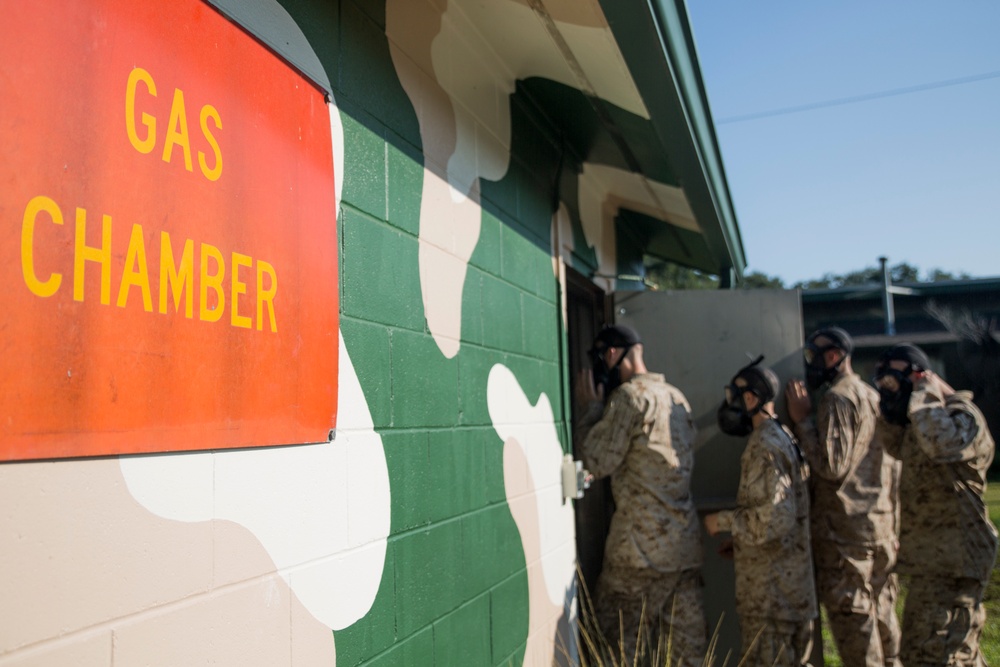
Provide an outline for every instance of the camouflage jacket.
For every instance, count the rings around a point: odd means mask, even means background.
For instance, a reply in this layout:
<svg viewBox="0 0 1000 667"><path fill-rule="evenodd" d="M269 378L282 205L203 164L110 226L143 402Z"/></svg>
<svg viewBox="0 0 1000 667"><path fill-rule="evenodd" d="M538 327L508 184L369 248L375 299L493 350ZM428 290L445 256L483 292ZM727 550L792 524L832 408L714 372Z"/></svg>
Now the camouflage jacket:
<svg viewBox="0 0 1000 667"><path fill-rule="evenodd" d="M741 459L741 473L736 510L719 512L719 529L732 532L735 554L736 606L741 618L766 618L798 622L816 618L817 610L809 529L809 512L808 465L802 458L789 432L775 420L769 419L755 428L749 439Z"/></svg>
<svg viewBox="0 0 1000 667"><path fill-rule="evenodd" d="M875 437L879 411L879 393L854 373L840 375L818 402L815 421L811 416L795 425L795 432L810 468L812 490L811 528L813 541L861 545L895 542L899 462L886 454L881 442Z"/></svg>
<svg viewBox="0 0 1000 667"><path fill-rule="evenodd" d="M987 582L996 556L998 541L997 531L989 519L985 502L986 474L994 455L994 443L981 411L973 404L971 392L957 392L945 399L925 382L919 382L912 393L908 409L910 424L905 427L891 425L880 418L879 429L887 450L902 460L900 491L901 512L899 572L954 578L968 577Z"/></svg>
<svg viewBox="0 0 1000 667"><path fill-rule="evenodd" d="M610 475L613 496L616 504L605 548L605 564L623 568L653 568L662 572L673 572L700 567L703 559L699 524L690 490L694 444L696 433L689 404L681 391L666 382L662 374L645 373L635 376L613 391L599 421L594 424L597 404L585 415L580 427L584 430L583 453L585 466L598 478Z"/></svg>

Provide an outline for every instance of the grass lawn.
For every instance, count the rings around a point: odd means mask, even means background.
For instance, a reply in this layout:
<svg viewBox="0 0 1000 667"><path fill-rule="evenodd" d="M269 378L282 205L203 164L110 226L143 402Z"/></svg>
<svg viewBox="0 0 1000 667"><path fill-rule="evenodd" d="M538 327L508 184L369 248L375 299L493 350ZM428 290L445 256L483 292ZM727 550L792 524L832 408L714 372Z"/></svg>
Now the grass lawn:
<svg viewBox="0 0 1000 667"><path fill-rule="evenodd" d="M987 619L983 635L981 646L986 661L995 664L1000 663L1000 570L995 565L991 575L990 583L985 593L984 599L987 610ZM1000 480L990 480L987 490L986 497L990 518L995 525L1000 527Z"/></svg>
<svg viewBox="0 0 1000 667"><path fill-rule="evenodd" d="M992 572L990 584L985 593L984 600L987 611L987 618L981 642L981 649L987 662L993 664L1000 664L1000 570L996 566ZM1000 479L994 480L990 479L986 495L990 518L996 526L1000 527ZM824 618L823 630L824 662L827 667L840 667L842 664ZM905 589L900 595L901 599L897 609L898 616L902 621L902 601L905 597Z"/></svg>

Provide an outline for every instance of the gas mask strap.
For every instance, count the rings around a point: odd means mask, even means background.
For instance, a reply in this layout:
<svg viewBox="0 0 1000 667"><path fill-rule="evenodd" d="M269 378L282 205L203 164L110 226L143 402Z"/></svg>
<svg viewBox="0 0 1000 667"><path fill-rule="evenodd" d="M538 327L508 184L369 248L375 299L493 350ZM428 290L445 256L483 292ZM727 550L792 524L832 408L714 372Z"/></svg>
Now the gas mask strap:
<svg viewBox="0 0 1000 667"><path fill-rule="evenodd" d="M740 369L733 377L737 377L747 370L761 363L765 357L762 353L759 356L745 366Z"/></svg>
<svg viewBox="0 0 1000 667"><path fill-rule="evenodd" d="M843 349L839 348L834 348L841 352L841 357L837 360L838 361L829 368L833 369L840 371L839 370L847 356L847 353Z"/></svg>
<svg viewBox="0 0 1000 667"><path fill-rule="evenodd" d="M627 344L621 347L623 353L612 367L609 367L609 371L618 368L633 346L633 344ZM605 352L606 350L609 348L605 348ZM616 347L614 346L608 346L611 347Z"/></svg>

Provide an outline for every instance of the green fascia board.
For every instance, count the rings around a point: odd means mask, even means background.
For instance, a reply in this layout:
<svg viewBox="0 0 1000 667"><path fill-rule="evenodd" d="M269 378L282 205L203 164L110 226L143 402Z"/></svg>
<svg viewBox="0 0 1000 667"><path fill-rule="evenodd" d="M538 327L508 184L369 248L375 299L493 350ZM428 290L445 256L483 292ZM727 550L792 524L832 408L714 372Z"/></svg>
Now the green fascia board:
<svg viewBox="0 0 1000 667"><path fill-rule="evenodd" d="M727 182L687 15L683 0L599 0L616 41L650 114L652 125L664 146L716 263L710 272L726 275L731 269L740 280L746 265L745 254Z"/></svg>

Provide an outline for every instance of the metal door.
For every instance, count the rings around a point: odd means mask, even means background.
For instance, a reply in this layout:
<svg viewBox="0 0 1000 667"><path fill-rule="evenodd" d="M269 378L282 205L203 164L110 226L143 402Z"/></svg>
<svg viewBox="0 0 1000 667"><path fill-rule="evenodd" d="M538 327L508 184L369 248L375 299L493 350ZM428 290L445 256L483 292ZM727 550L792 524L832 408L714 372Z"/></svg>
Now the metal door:
<svg viewBox="0 0 1000 667"><path fill-rule="evenodd" d="M739 460L746 440L725 435L716 426L716 411L723 398L723 388L738 369L760 354L783 382L792 377L802 377L801 349L803 337L799 291L784 290L659 291L615 293L613 320L637 329L644 343L644 357L650 372L663 372L669 382L682 390L690 402L699 433L692 484L698 514L734 507L740 472ZM717 664L722 664L729 650L737 663L740 640L734 602L733 562L720 557L716 550L721 540L703 535L705 548L705 604L710 633L718 631ZM787 424L783 395L776 402L780 418Z"/></svg>

